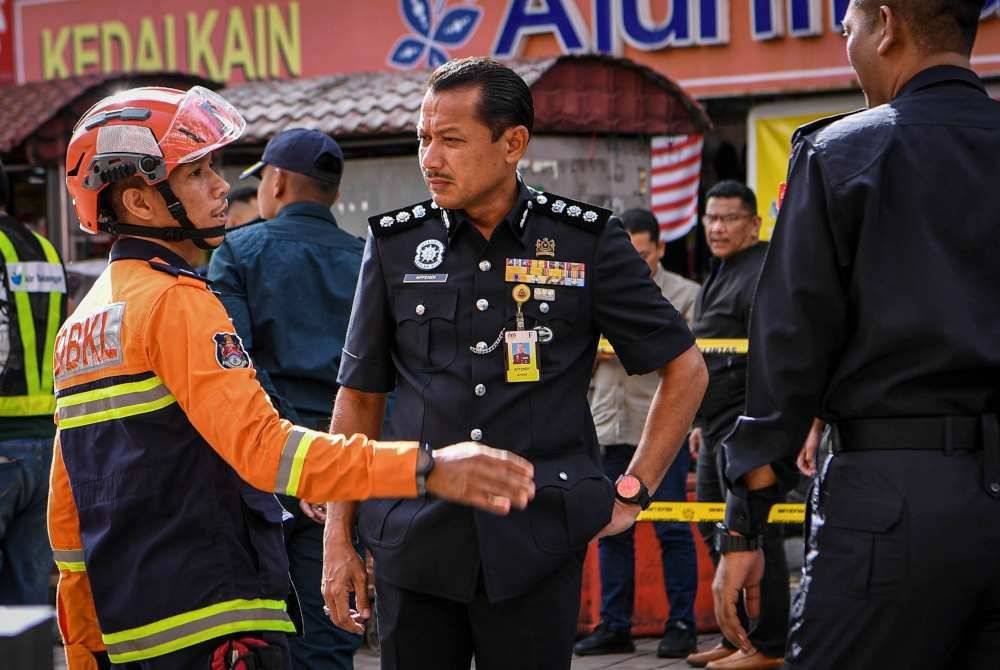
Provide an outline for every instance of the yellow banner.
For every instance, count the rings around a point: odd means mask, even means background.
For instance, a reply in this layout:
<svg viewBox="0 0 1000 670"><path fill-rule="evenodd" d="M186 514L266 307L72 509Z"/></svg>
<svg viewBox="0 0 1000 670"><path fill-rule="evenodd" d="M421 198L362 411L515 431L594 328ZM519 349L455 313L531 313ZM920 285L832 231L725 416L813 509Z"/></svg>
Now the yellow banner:
<svg viewBox="0 0 1000 670"><path fill-rule="evenodd" d="M656 502L638 516L639 521L703 522L720 522L724 520L725 510L725 503L691 502ZM786 503L773 505L769 514L768 523L800 524L804 521L805 508L804 504Z"/></svg>
<svg viewBox="0 0 1000 670"><path fill-rule="evenodd" d="M747 354L749 348L748 339L701 338L696 340L696 345L703 354L719 354L742 355Z"/></svg>

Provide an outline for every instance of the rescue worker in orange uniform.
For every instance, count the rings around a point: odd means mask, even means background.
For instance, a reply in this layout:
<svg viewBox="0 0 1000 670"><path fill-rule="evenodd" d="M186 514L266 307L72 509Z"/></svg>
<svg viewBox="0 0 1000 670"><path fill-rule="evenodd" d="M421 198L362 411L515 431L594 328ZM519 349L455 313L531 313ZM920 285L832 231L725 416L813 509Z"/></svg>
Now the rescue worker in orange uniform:
<svg viewBox="0 0 1000 670"><path fill-rule="evenodd" d="M67 149L67 184L84 231L116 234L109 266L57 335L54 356L57 431L49 506L49 534L60 573L58 616L70 670L116 667L136 670L289 668L285 635L296 630L284 601L290 590L276 492L317 502L430 494L501 514L526 506L534 491L531 465L514 455L471 442L431 451L411 442L377 442L360 435L348 437L307 430L280 419L255 378L252 364L221 303L184 260L222 241L228 186L213 168L212 153L239 137L246 122L223 98L197 86L186 92L161 88L132 89L102 100L81 117Z"/></svg>

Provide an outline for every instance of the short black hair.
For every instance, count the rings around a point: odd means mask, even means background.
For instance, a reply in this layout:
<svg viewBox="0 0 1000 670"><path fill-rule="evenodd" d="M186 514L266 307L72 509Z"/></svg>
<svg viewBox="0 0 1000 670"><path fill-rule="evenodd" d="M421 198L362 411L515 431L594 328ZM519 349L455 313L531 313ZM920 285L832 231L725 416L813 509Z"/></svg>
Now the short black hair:
<svg viewBox="0 0 1000 670"><path fill-rule="evenodd" d="M622 222L627 232L631 234L638 233L647 233L654 244L658 244L660 236L659 224L656 218L652 212L648 210L640 208L634 208L626 211L621 215Z"/></svg>
<svg viewBox="0 0 1000 670"><path fill-rule="evenodd" d="M471 57L445 62L431 74L428 84L429 91L437 92L475 86L480 90L479 115L484 124L490 129L495 143L508 128L520 125L526 127L530 135L533 129L534 113L532 96L529 87L523 79L510 68L492 59L481 57Z"/></svg>
<svg viewBox="0 0 1000 670"><path fill-rule="evenodd" d="M706 194L705 198L705 202L712 198L739 198L750 214L754 216L758 214L756 197L753 191L746 184L733 180L725 180L719 182L710 188Z"/></svg>
<svg viewBox="0 0 1000 670"><path fill-rule="evenodd" d="M257 186L249 185L244 185L231 190L227 197L229 202L241 202L248 203L252 200L257 198Z"/></svg>
<svg viewBox="0 0 1000 670"><path fill-rule="evenodd" d="M6 208L10 203L10 185L5 170L4 171L2 160L0 160L0 208Z"/></svg>
<svg viewBox="0 0 1000 670"><path fill-rule="evenodd" d="M884 5L893 9L903 18L914 35L919 47L929 53L945 51L969 55L974 45L985 0L853 0L854 6L867 12L873 16L880 6Z"/></svg>

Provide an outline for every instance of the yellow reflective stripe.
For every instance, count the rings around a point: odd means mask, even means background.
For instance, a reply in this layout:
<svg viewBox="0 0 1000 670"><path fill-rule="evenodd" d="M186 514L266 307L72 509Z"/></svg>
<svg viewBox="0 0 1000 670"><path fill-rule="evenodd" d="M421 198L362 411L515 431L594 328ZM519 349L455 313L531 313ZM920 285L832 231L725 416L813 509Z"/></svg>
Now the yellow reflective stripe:
<svg viewBox="0 0 1000 670"><path fill-rule="evenodd" d="M59 420L59 428L65 430L107 421L126 418L155 411L176 403L175 397L169 393L161 398L148 402L120 408L110 409L77 417Z"/></svg>
<svg viewBox="0 0 1000 670"><path fill-rule="evenodd" d="M103 635L103 639L112 662L119 664L158 656L233 632L259 630L294 632L294 628L285 611L285 601L264 599L247 600L238 599L220 603L169 617L140 627Z"/></svg>
<svg viewBox="0 0 1000 670"><path fill-rule="evenodd" d="M53 358L55 341L60 325L61 310L63 294L58 292L49 292L49 298L43 364L40 380L41 391L50 395L53 391ZM34 232L35 237L40 244L43 250L48 263L62 265L61 260L53 245L45 238Z"/></svg>
<svg viewBox="0 0 1000 670"><path fill-rule="evenodd" d="M0 417L29 416L50 415L54 412L56 405L56 398L51 395L36 395L34 396L0 396Z"/></svg>
<svg viewBox="0 0 1000 670"><path fill-rule="evenodd" d="M318 434L317 432L295 426L287 437L281 453L276 480L275 491L298 498L297 492L305 459L311 444Z"/></svg>
<svg viewBox="0 0 1000 670"><path fill-rule="evenodd" d="M18 324L23 354L26 386L28 396L41 395L41 388L39 377L34 321L28 293L18 291L14 293ZM0 230L0 249L6 264L15 263L19 261L16 251L9 237ZM8 293L12 293L7 286Z"/></svg>
<svg viewBox="0 0 1000 670"><path fill-rule="evenodd" d="M64 408L98 400L111 398L127 394L144 392L163 385L162 381L157 375L150 378L134 382L130 382L61 397L57 401L57 408Z"/></svg>
<svg viewBox="0 0 1000 670"><path fill-rule="evenodd" d="M707 338L700 338L696 340L696 345L702 353L717 354L747 354L749 350L749 339Z"/></svg>
<svg viewBox="0 0 1000 670"><path fill-rule="evenodd" d="M76 562L58 561L58 560L54 562L60 571L71 572L86 572L86 567L83 561Z"/></svg>

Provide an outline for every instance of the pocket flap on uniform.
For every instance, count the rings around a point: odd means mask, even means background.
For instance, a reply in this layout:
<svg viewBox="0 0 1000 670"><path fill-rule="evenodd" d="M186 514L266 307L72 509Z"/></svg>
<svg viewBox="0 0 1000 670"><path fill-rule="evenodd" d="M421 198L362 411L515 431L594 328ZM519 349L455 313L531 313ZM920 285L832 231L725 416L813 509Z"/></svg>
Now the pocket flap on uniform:
<svg viewBox="0 0 1000 670"><path fill-rule="evenodd" d="M551 486L566 489L572 489L580 480L594 478L603 478L604 474L601 468L596 464L585 454L579 454L561 458L534 462L534 479L536 488Z"/></svg>
<svg viewBox="0 0 1000 670"><path fill-rule="evenodd" d="M403 288L395 298L395 311L398 321L412 320L421 323L437 318L450 321L454 320L457 302L457 289L439 287L434 289L426 288Z"/></svg>
<svg viewBox="0 0 1000 670"><path fill-rule="evenodd" d="M886 532L900 520L902 514L903 500L901 496L888 492L883 495L867 492L862 493L848 489L836 492L837 500L828 499L824 501L825 523L831 526L853 530L872 532Z"/></svg>

